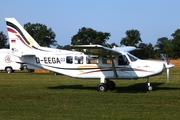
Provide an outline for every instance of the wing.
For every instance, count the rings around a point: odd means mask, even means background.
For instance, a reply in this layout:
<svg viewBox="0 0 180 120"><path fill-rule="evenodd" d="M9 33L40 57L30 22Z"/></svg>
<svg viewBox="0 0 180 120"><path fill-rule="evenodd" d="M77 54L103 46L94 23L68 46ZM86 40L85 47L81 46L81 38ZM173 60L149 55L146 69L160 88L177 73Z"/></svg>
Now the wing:
<svg viewBox="0 0 180 120"><path fill-rule="evenodd" d="M113 55L119 54L121 51L124 52L128 52L132 51L136 49L136 47L132 46L117 47L111 48L113 49L99 45L75 45L70 47L73 49L80 49L84 50L85 53L93 54L94 55L108 55L110 53Z"/></svg>
<svg viewBox="0 0 180 120"><path fill-rule="evenodd" d="M128 52L132 51L136 49L136 47L132 46L125 46L121 47L115 47L111 49L118 51Z"/></svg>
<svg viewBox="0 0 180 120"><path fill-rule="evenodd" d="M120 52L116 50L114 50L110 48L99 45L75 45L70 47L73 49L78 49L83 50L83 52L87 53L85 54L98 55L103 55L101 56L106 55L110 55L108 54L115 55L120 53Z"/></svg>

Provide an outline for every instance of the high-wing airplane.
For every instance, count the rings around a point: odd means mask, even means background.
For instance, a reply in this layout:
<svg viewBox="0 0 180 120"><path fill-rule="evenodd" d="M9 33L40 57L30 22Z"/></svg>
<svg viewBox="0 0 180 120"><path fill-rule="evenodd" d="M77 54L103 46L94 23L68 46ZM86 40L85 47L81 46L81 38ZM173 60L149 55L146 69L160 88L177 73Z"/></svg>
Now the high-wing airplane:
<svg viewBox="0 0 180 120"><path fill-rule="evenodd" d="M164 61L142 60L129 53L131 51L137 49L131 46L110 48L99 45L76 45L72 46L72 50L64 50L51 48L41 47L27 32L17 21L15 18L5 18L10 42L10 49L12 50L12 54L18 56L24 64L26 64L28 69L46 69L54 72L63 74L72 77L85 79L86 78L97 78L101 81L97 86L97 90L103 92L109 89L115 89L115 83L111 80L130 79L147 78L147 89L152 90L153 88L150 83L149 77L161 74L165 70L167 69L167 76L169 81L169 69L175 66L169 62Z"/></svg>

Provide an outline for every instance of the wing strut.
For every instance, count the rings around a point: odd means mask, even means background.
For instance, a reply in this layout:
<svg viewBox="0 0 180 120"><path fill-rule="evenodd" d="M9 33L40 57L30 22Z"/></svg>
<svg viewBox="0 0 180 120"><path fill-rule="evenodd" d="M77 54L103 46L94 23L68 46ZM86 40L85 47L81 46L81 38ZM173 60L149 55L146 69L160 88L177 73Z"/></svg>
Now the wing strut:
<svg viewBox="0 0 180 120"><path fill-rule="evenodd" d="M115 68L115 65L113 59L111 51L109 56L111 60L112 64L112 66L114 74L115 77L118 78L117 72Z"/></svg>

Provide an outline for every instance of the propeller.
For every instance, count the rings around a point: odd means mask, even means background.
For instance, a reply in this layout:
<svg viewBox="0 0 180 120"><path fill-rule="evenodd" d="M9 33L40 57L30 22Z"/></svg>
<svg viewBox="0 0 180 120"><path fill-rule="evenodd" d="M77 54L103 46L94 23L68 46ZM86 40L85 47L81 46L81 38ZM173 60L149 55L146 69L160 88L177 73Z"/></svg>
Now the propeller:
<svg viewBox="0 0 180 120"><path fill-rule="evenodd" d="M166 65L167 77L167 83L171 82L170 81L170 72L168 67L167 66L169 63L164 64Z"/></svg>
<svg viewBox="0 0 180 120"><path fill-rule="evenodd" d="M170 70L169 69L175 66L173 65L175 64L170 63L170 61L166 55L167 54L160 54L160 57L162 61L163 59L164 63L167 73L167 83L171 82L170 81Z"/></svg>

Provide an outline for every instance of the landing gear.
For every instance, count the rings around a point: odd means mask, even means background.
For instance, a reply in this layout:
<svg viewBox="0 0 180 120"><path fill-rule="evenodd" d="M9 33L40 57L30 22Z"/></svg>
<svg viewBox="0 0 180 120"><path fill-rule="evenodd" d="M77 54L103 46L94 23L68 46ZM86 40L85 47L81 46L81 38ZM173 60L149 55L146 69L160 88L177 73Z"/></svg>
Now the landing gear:
<svg viewBox="0 0 180 120"><path fill-rule="evenodd" d="M58 75L58 73L54 72L54 75Z"/></svg>
<svg viewBox="0 0 180 120"><path fill-rule="evenodd" d="M106 79L107 82L105 83L101 83L97 85L97 90L100 92L104 92L108 90L108 89L113 90L115 87L115 83L114 82L109 80L110 79ZM103 82L105 81L100 81ZM102 80L102 79L101 78L101 80Z"/></svg>
<svg viewBox="0 0 180 120"><path fill-rule="evenodd" d="M147 89L148 91L152 91L153 89L154 88L150 85L150 81L148 77L147 82Z"/></svg>
<svg viewBox="0 0 180 120"><path fill-rule="evenodd" d="M107 91L107 87L106 84L102 83L100 83L99 85L98 83L97 89L99 92L103 92Z"/></svg>
<svg viewBox="0 0 180 120"><path fill-rule="evenodd" d="M113 89L115 88L115 84L114 81L107 80L106 84L108 89L114 90Z"/></svg>

